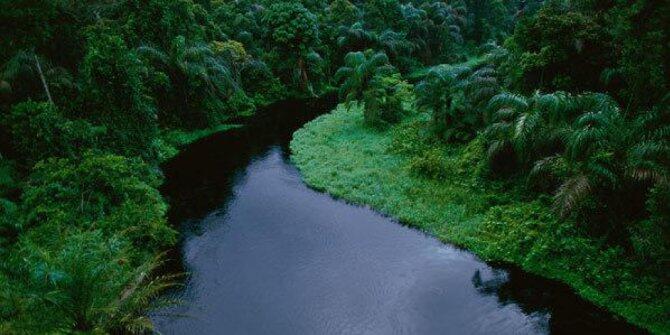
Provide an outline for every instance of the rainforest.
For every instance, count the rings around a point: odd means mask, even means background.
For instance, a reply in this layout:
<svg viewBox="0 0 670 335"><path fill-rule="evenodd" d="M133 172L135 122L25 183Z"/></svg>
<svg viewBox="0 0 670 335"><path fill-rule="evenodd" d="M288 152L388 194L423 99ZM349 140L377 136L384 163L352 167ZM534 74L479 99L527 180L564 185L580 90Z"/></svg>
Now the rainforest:
<svg viewBox="0 0 670 335"><path fill-rule="evenodd" d="M659 0L0 0L0 334L670 334L670 2Z"/></svg>

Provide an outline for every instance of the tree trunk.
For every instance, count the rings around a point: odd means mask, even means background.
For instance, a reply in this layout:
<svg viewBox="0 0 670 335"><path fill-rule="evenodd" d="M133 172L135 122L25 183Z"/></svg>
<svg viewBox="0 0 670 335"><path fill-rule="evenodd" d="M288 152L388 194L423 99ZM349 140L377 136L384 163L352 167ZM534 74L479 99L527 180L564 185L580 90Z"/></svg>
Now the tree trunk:
<svg viewBox="0 0 670 335"><path fill-rule="evenodd" d="M44 89L48 99L51 104L54 105L54 103L47 83L45 78L38 58L36 54L33 54L37 69Z"/></svg>
<svg viewBox="0 0 670 335"><path fill-rule="evenodd" d="M298 64L301 74L302 83L301 84L301 85L304 91L308 88L309 81L306 68L304 62L302 58L298 58Z"/></svg>

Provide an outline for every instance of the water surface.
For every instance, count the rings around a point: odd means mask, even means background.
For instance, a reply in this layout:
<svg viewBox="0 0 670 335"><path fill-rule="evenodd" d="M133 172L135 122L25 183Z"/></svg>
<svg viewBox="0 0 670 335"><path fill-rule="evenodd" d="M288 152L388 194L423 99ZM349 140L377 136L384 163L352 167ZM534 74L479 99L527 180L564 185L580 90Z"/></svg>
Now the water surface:
<svg viewBox="0 0 670 335"><path fill-rule="evenodd" d="M267 108L266 117L254 121L253 126L210 138L194 145L166 167L168 182L164 190L173 206L171 218L181 224L184 237L181 251L182 263L190 275L183 289L174 294L183 301L182 305L155 313L152 318L162 334L594 334L631 334L640 332L578 298L566 287L511 269L487 265L470 253L442 243L418 231L404 226L367 208L350 205L308 188L288 158L287 144L293 131L310 118L333 107L329 102L308 104L287 102Z"/></svg>

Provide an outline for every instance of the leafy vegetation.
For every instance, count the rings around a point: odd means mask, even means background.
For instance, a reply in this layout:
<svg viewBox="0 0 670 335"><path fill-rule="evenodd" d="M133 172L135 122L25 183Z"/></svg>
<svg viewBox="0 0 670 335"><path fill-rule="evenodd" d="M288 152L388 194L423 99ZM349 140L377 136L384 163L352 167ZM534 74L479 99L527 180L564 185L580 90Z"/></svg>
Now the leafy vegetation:
<svg viewBox="0 0 670 335"><path fill-rule="evenodd" d="M167 206L157 189L162 181L158 165L176 154L182 145L245 121L257 107L290 97L313 97L337 88L352 112L338 111L337 122L368 146L351 155L370 153L371 162L360 160L345 170L376 168L397 174L383 195L355 195L364 186L345 174L338 182L326 176L328 190L371 204L490 257L520 263L539 273L540 259L549 264L547 275L572 283L583 295L661 334L668 329L660 310L667 306L670 222L668 78L668 3L651 1L493 0L385 0L363 1L178 0L38 1L0 1L0 190L0 333L15 334L87 332L104 333L144 333L152 330L145 313L160 290L171 285L172 278L155 278L151 271L162 263L155 257L178 240L165 218ZM400 186L416 185L403 201L394 197ZM415 208L409 203L417 198L428 199ZM390 145L387 134L401 132ZM376 133L359 125L361 117ZM592 268L574 268L578 262Z"/></svg>

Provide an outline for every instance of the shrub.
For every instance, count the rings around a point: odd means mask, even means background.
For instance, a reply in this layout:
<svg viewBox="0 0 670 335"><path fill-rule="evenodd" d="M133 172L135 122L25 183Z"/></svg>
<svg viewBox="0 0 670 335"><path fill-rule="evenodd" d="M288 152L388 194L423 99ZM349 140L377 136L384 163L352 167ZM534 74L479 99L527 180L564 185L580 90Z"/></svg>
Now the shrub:
<svg viewBox="0 0 670 335"><path fill-rule="evenodd" d="M437 148L433 148L424 152L420 155L415 156L410 159L409 167L411 171L425 177L433 179L443 179L449 174L448 167L445 163L445 157L441 149Z"/></svg>
<svg viewBox="0 0 670 335"><path fill-rule="evenodd" d="M134 242L146 248L155 248L174 244L176 234L167 224L165 218L167 207L157 188L161 180L157 173L140 160L107 154L86 153L81 160L52 158L38 163L28 180L21 203L24 224L28 226L49 225L61 227L66 230L70 227L99 228L109 235L120 233L127 236Z"/></svg>
<svg viewBox="0 0 670 335"><path fill-rule="evenodd" d="M74 158L84 150L96 147L102 134L106 131L101 127L96 127L83 120L70 120L64 117L53 104L28 101L14 106L11 111L3 121L10 129L12 145L21 158L25 159L31 164L48 157L61 157Z"/></svg>
<svg viewBox="0 0 670 335"><path fill-rule="evenodd" d="M373 78L370 87L363 94L363 100L365 104L364 113L364 118L367 123L375 127L382 127L399 122L407 112L407 106L410 102L411 96L412 86L401 79L399 74L387 76L377 76Z"/></svg>

